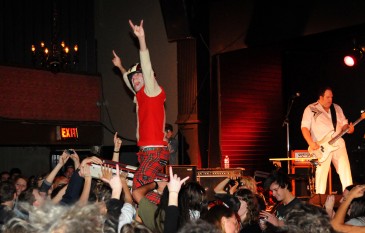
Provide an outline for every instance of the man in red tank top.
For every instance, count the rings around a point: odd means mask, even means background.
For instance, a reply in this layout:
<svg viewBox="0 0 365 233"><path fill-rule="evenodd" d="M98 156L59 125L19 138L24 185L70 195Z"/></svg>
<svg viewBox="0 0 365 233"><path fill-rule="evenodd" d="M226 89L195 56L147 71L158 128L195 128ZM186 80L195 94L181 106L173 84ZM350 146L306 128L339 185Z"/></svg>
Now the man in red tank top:
<svg viewBox="0 0 365 233"><path fill-rule="evenodd" d="M165 112L164 103L166 99L165 91L157 83L154 72L152 68L149 52L146 44L143 23L143 19L139 25L134 25L130 19L129 22L134 34L138 39L140 47L140 63L135 64L127 71L123 66L121 60L113 50L114 57L112 61L115 66L119 68L123 75L123 78L128 88L135 94L134 101L136 103L137 121L137 130L136 135L139 148L138 159L140 165L134 176L132 189L135 189L145 184L153 182L157 173L162 173L164 166L168 163L169 153L167 146L167 142L164 138L165 116ZM157 204L160 198L159 194L155 192L149 192L146 196L148 199Z"/></svg>

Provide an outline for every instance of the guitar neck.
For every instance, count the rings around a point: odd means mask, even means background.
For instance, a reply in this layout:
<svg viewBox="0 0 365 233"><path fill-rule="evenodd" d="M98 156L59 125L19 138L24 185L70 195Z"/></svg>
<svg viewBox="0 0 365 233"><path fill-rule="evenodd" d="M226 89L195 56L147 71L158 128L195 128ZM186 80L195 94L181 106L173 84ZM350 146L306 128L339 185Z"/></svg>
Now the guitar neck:
<svg viewBox="0 0 365 233"><path fill-rule="evenodd" d="M344 130L343 130L335 137L328 142L331 146L334 143L341 137L348 132L349 128L348 128ZM357 119L353 124L353 126L355 126L364 119L361 117Z"/></svg>

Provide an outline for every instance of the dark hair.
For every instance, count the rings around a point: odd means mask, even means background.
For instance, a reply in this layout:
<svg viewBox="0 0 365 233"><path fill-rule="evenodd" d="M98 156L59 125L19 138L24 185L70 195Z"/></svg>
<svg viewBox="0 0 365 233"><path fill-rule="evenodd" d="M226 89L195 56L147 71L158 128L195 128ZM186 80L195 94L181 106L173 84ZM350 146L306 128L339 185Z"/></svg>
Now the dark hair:
<svg viewBox="0 0 365 233"><path fill-rule="evenodd" d="M283 188L287 187L288 191L292 191L292 187L291 182L289 178L285 173L279 171L275 171L265 180L264 184L264 188L267 190L270 188L271 184L275 182L282 188Z"/></svg>
<svg viewBox="0 0 365 233"><path fill-rule="evenodd" d="M365 216L365 197L361 197L353 199L351 203L350 208L349 218L354 218L361 217Z"/></svg>
<svg viewBox="0 0 365 233"><path fill-rule="evenodd" d="M318 97L323 96L324 96L325 92L328 90L332 92L333 92L332 88L328 86L324 86L324 87L319 88L318 93Z"/></svg>
<svg viewBox="0 0 365 233"><path fill-rule="evenodd" d="M0 173L0 177L1 176L5 174L8 174L10 177L10 173L7 171L3 171Z"/></svg>
<svg viewBox="0 0 365 233"><path fill-rule="evenodd" d="M226 205L230 208L235 212L238 212L239 208L240 210L241 205L240 201L236 195L224 194L215 194L215 196L219 201L220 199L221 203L217 203L214 205L220 205L224 203Z"/></svg>
<svg viewBox="0 0 365 233"><path fill-rule="evenodd" d="M202 186L197 182L189 182L183 185L182 185L178 198L179 199L178 203L180 212L179 225L181 227L191 220L190 215L190 211L198 211L201 217L203 215L208 211L207 206L208 206L208 202L206 199L206 193L204 187Z"/></svg>
<svg viewBox="0 0 365 233"><path fill-rule="evenodd" d="M22 174L21 170L18 168L12 168L10 171L10 179L16 180L15 179L16 177ZM14 175L17 174L16 176Z"/></svg>
<svg viewBox="0 0 365 233"><path fill-rule="evenodd" d="M192 221L184 225L178 232L179 233L218 233L222 232L218 230L214 225L207 222L201 219L199 219L195 221Z"/></svg>
<svg viewBox="0 0 365 233"><path fill-rule="evenodd" d="M173 132L173 126L170 124L166 123L165 126L165 132L169 131Z"/></svg>
<svg viewBox="0 0 365 233"><path fill-rule="evenodd" d="M15 187L13 183L9 181L2 181L4 182L0 182L0 203L2 203L13 200L14 198L14 194L16 191Z"/></svg>
<svg viewBox="0 0 365 233"><path fill-rule="evenodd" d="M120 231L120 233L152 233L152 231L143 224L135 221L131 222L133 223L129 223L124 225L123 226Z"/></svg>
<svg viewBox="0 0 365 233"><path fill-rule="evenodd" d="M316 233L332 233L337 232L333 228L331 224L330 219L328 215L325 210L317 206L312 205L308 203L303 202L297 205L290 209L286 215L285 219L285 224L284 228L286 229L288 233L309 233L307 232Z"/></svg>
<svg viewBox="0 0 365 233"><path fill-rule="evenodd" d="M353 190L351 189L353 188L357 185L353 184L348 186L344 189L349 191Z"/></svg>
<svg viewBox="0 0 365 233"><path fill-rule="evenodd" d="M232 216L236 216L234 211L230 208L225 206L226 205L216 205L210 209L204 217L204 221L205 219L207 222L212 224L216 226L217 228L222 230L221 223L221 221L223 217L227 218L231 218Z"/></svg>
<svg viewBox="0 0 365 233"><path fill-rule="evenodd" d="M257 222L259 218L259 208L258 201L254 193L252 193L252 191L248 189L239 189L235 194L236 197L238 197L238 199L241 199L247 203L247 209L246 218L243 223L244 225L246 224L250 224L254 222Z"/></svg>
<svg viewBox="0 0 365 233"><path fill-rule="evenodd" d="M61 184L59 185L55 188L53 189L50 196L52 200L56 195L57 197L57 194L68 184Z"/></svg>
<svg viewBox="0 0 365 233"><path fill-rule="evenodd" d="M18 199L19 201L28 203L29 205L33 205L33 204L36 200L34 195L33 194L33 190L37 190L38 192L38 188L34 187L30 187L24 191L19 195Z"/></svg>

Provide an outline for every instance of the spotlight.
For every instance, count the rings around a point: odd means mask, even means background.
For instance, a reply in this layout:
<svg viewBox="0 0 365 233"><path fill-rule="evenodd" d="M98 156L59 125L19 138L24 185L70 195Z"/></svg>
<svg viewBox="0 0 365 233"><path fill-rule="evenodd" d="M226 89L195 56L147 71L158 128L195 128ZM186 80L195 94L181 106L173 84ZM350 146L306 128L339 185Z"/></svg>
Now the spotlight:
<svg viewBox="0 0 365 233"><path fill-rule="evenodd" d="M363 50L364 49L355 47L349 54L345 55L344 60L345 65L351 67L356 66L360 61L363 57Z"/></svg>

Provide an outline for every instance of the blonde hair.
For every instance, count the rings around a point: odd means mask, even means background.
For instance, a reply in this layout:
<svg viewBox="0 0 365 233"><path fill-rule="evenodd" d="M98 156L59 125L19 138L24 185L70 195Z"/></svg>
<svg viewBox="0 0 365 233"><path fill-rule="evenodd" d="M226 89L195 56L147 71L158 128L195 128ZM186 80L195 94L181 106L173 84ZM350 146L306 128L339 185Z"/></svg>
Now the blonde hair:
<svg viewBox="0 0 365 233"><path fill-rule="evenodd" d="M247 190L248 189L255 194L257 194L257 187L256 182L254 178L250 176L242 176L240 180L240 181L242 184L242 185L246 186Z"/></svg>

